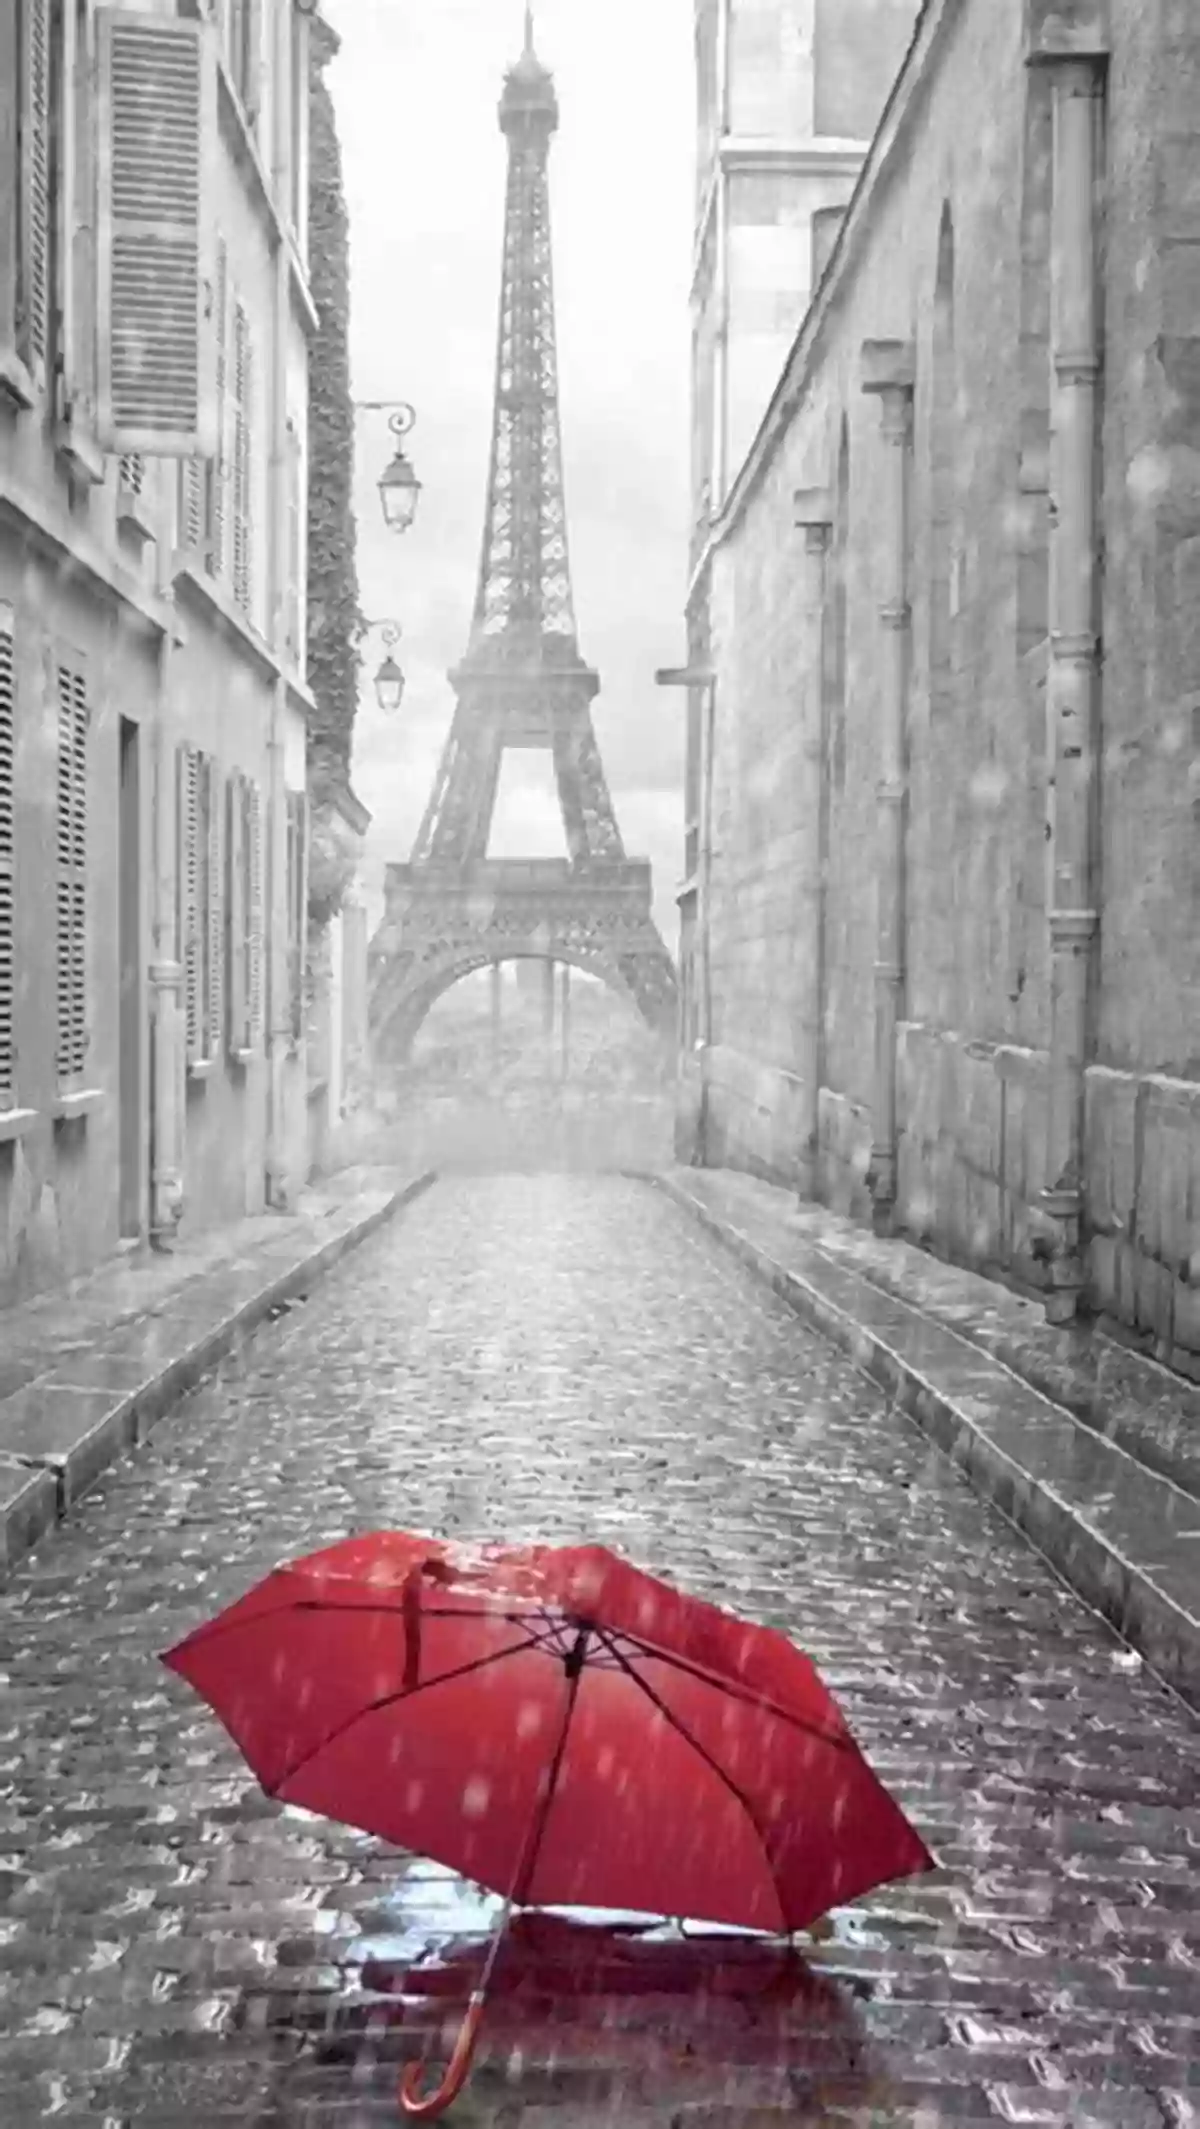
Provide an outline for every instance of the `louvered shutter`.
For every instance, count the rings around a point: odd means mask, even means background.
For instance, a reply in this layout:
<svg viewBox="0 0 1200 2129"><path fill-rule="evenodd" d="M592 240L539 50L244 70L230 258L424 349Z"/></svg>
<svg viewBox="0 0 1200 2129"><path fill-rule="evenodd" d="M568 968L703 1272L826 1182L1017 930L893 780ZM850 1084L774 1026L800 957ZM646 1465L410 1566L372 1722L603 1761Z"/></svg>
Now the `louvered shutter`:
<svg viewBox="0 0 1200 2129"><path fill-rule="evenodd" d="M179 468L179 545L193 559L200 553L204 543L205 481L204 462L197 457L182 462Z"/></svg>
<svg viewBox="0 0 1200 2129"><path fill-rule="evenodd" d="M212 1058L220 1055L224 1038L225 986L225 948L224 925L225 895L223 813L220 775L217 763L211 757L207 764L207 809L208 831L206 931L206 953L208 984L208 1012L207 1053Z"/></svg>
<svg viewBox="0 0 1200 2129"><path fill-rule="evenodd" d="M200 926L199 807L201 760L196 750L185 743L177 751L179 785L178 886L184 990L186 1062L195 1063L202 1054L201 1033L203 1022L203 934Z"/></svg>
<svg viewBox="0 0 1200 2129"><path fill-rule="evenodd" d="M295 663L302 666L301 624L304 556L303 525L303 458L301 438L296 423L289 418L287 429L287 504L288 514L286 612L286 641Z"/></svg>
<svg viewBox="0 0 1200 2129"><path fill-rule="evenodd" d="M49 349L52 199L51 194L50 84L51 72L50 0L21 0L17 10L20 43L19 60L18 150L17 347L33 378L44 379Z"/></svg>
<svg viewBox="0 0 1200 2129"><path fill-rule="evenodd" d="M99 12L97 127L100 147L98 224L98 427L101 443L110 452L138 451L157 456L207 456L212 450L211 394L207 389L201 262L203 172L211 135L211 49L205 24L107 7Z"/></svg>
<svg viewBox="0 0 1200 2129"><path fill-rule="evenodd" d="M225 854L226 914L227 1047L233 1053L248 1047L246 942L245 809L242 776L235 774L228 778L226 789L226 850Z"/></svg>
<svg viewBox="0 0 1200 2129"><path fill-rule="evenodd" d="M235 306L233 338L233 509L234 513L232 570L234 600L248 612L252 603L252 449L253 390L252 355L247 314L240 303Z"/></svg>
<svg viewBox="0 0 1200 2129"><path fill-rule="evenodd" d="M288 906L289 992L291 1035L294 1044L299 1045L304 1033L304 972L308 806L305 792L287 793L288 831Z"/></svg>
<svg viewBox="0 0 1200 2129"><path fill-rule="evenodd" d="M58 735L56 835L56 1068L60 1085L78 1080L84 1071L87 1052L87 828L88 708L85 676L68 663L60 662L57 675Z"/></svg>
<svg viewBox="0 0 1200 2129"><path fill-rule="evenodd" d="M16 682L12 607L0 602L0 1112L16 1105L16 1049L15 1016L16 967L15 915L15 828Z"/></svg>
<svg viewBox="0 0 1200 2129"><path fill-rule="evenodd" d="M230 459L228 428L228 257L226 243L221 238L218 242L214 302L215 392L216 401L215 430L216 449L208 464L208 549L207 566L214 577L221 578L225 570L226 525Z"/></svg>
<svg viewBox="0 0 1200 2129"><path fill-rule="evenodd" d="M247 914L246 940L248 1041L251 1048L262 1045L264 1030L264 854L262 812L259 790L256 784L248 782L246 786Z"/></svg>

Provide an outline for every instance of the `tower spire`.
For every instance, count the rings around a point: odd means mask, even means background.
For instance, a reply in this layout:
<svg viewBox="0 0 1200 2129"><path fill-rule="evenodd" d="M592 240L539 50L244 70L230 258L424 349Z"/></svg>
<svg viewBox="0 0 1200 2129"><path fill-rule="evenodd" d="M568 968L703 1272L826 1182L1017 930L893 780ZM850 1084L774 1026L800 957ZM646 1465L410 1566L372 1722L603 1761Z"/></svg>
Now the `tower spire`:
<svg viewBox="0 0 1200 2129"><path fill-rule="evenodd" d="M515 656L577 656L563 483L547 158L559 116L552 76L533 51L533 7L528 0L525 9L526 50L507 73L498 118L508 145L508 173L490 466L481 557L470 649L509 662Z"/></svg>

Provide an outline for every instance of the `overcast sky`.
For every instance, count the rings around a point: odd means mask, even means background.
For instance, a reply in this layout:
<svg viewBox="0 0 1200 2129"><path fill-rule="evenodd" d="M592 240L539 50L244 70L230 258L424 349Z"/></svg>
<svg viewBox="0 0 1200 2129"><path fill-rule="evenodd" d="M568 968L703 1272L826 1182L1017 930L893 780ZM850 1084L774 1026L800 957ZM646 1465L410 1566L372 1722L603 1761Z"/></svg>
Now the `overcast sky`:
<svg viewBox="0 0 1200 2129"><path fill-rule="evenodd" d="M690 0L539 0L536 45L555 75L562 117L550 157L560 376L574 587L582 653L602 674L596 724L627 849L654 860L657 913L673 950L677 939L673 895L681 867L683 695L654 688L653 667L682 660L687 526L689 275L694 138ZM483 524L503 220L505 147L495 116L505 68L521 51L523 0L325 0L344 47L330 70L343 147L351 232L353 386L357 398L408 398L419 411L409 450L425 488L415 529L402 538L384 533L374 484L390 450L383 417L358 418L359 566L364 613L401 621L408 690L400 719L383 719L368 684L382 648L370 638L355 747L354 786L375 817L369 849L375 861L408 856L453 707L445 672L465 650ZM504 784L493 847L498 855L561 855L564 847L548 776L520 754L521 785Z"/></svg>

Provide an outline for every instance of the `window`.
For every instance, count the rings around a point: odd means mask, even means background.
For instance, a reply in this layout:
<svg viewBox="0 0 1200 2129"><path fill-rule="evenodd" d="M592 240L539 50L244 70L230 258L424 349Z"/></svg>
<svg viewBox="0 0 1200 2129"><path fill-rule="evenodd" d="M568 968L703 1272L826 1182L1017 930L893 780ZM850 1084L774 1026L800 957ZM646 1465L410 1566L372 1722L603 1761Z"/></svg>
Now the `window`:
<svg viewBox="0 0 1200 2129"><path fill-rule="evenodd" d="M186 745L179 752L180 806L180 949L184 972L186 1057L189 1068L212 1062L220 1055L224 1036L224 900L223 847L220 773L214 758Z"/></svg>
<svg viewBox="0 0 1200 2129"><path fill-rule="evenodd" d="M240 302L234 304L231 373L229 381L232 388L232 587L235 601L248 614L252 611L254 586L252 532L253 484L252 428L254 411L252 350L248 317Z"/></svg>
<svg viewBox="0 0 1200 2129"><path fill-rule="evenodd" d="M15 184L7 172L0 190L0 379L21 403L29 404L33 388L45 382L50 338L53 210L51 156L51 0L25 0L23 5L0 8L0 140L15 158Z"/></svg>
<svg viewBox="0 0 1200 2129"><path fill-rule="evenodd" d="M849 424L843 415L840 432L831 563L828 576L830 605L829 653L830 743L830 780L837 791L844 789L846 765L846 727L848 660L848 563L851 480Z"/></svg>
<svg viewBox="0 0 1200 2129"><path fill-rule="evenodd" d="M953 704L953 609L952 582L955 547L955 407L956 403L954 289L955 265L953 220L948 202L944 204L940 228L932 321L931 386L928 438L930 517L929 676L930 711L935 716L948 714Z"/></svg>
<svg viewBox="0 0 1200 2129"><path fill-rule="evenodd" d="M56 1069L60 1088L68 1088L82 1080L89 1042L87 1022L87 800L89 711L85 675L77 664L60 659L57 674L58 722L56 809L56 895L55 918L56 960Z"/></svg>
<svg viewBox="0 0 1200 2129"><path fill-rule="evenodd" d="M307 868L307 841L308 809L306 792L287 793L288 938L290 1029L292 1042L298 1048L304 1036L304 1016Z"/></svg>
<svg viewBox="0 0 1200 2129"><path fill-rule="evenodd" d="M817 136L868 142L873 137L911 36L914 12L912 0L816 0L814 27L815 129Z"/></svg>
<svg viewBox="0 0 1200 2129"><path fill-rule="evenodd" d="M242 774L234 774L227 783L226 893L226 965L228 1008L227 1040L230 1053L240 1059L261 1046L264 1032L263 997L263 852L261 802L258 787Z"/></svg>
<svg viewBox="0 0 1200 2129"><path fill-rule="evenodd" d="M287 424L286 458L287 518L286 645L296 666L302 671L305 665L303 631L306 550L305 531L306 505L303 444L299 425L290 417Z"/></svg>
<svg viewBox="0 0 1200 2129"><path fill-rule="evenodd" d="M226 30L226 56L231 77L247 118L252 124L257 120L260 88L261 0L226 0L225 24Z"/></svg>
<svg viewBox="0 0 1200 2129"><path fill-rule="evenodd" d="M201 356L204 297L200 255L201 191L210 104L208 49L203 23L103 7L97 15L97 93L86 116L99 143L100 182L96 213L97 433L104 450L189 458L210 448L210 410L203 387Z"/></svg>
<svg viewBox="0 0 1200 2129"><path fill-rule="evenodd" d="M0 601L0 1113L16 1105L16 1043L15 1020L16 967L15 910L15 816L16 696L13 608Z"/></svg>

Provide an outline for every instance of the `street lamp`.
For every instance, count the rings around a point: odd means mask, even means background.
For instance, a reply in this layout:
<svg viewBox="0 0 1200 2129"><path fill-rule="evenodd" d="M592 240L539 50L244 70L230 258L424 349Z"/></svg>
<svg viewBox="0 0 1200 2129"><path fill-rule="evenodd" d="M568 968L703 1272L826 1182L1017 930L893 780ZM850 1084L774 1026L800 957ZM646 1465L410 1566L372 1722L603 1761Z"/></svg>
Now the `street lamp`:
<svg viewBox="0 0 1200 2129"><path fill-rule="evenodd" d="M386 714L392 714L400 710L405 688L405 675L391 653L402 632L399 622L388 620L365 622L368 630L377 627L382 630L385 647L385 655L374 677L374 686L380 709Z"/></svg>
<svg viewBox="0 0 1200 2129"><path fill-rule="evenodd" d="M378 486L385 524L390 530L400 533L407 531L414 521L422 485L402 446L402 440L413 428L416 418L414 409L407 402L356 402L360 410L386 412L389 416L388 428L397 440L392 459L379 479Z"/></svg>

